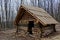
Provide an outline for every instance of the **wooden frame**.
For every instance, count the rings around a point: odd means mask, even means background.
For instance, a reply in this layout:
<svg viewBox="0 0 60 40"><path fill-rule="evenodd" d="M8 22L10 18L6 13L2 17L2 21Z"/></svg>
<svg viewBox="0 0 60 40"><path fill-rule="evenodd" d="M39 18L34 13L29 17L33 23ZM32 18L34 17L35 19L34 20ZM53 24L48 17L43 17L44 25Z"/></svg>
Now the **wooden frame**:
<svg viewBox="0 0 60 40"><path fill-rule="evenodd" d="M41 38L42 36L43 31L42 28L48 25L51 25L53 29L54 32L56 32L55 26L58 22L51 16L44 10L41 8L31 6L21 5L18 12L16 13L18 13L14 22L14 26L15 24L17 27L17 31L16 31L18 34L18 26L19 22L23 17L24 19L23 15L24 17L25 13L27 13L33 17L30 18L37 20L39 22L41 33ZM28 16L28 18L29 18L29 17Z"/></svg>

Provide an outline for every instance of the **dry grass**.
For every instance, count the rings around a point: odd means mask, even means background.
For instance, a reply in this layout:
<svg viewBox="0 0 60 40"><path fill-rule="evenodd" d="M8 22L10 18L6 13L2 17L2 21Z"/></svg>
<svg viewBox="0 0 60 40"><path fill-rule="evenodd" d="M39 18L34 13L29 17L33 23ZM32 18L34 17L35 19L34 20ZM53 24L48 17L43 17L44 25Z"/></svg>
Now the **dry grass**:
<svg viewBox="0 0 60 40"><path fill-rule="evenodd" d="M15 33L16 29L9 30L5 31L0 31L0 40L60 40L60 25L57 25L56 28L57 32L51 34L46 37L42 38L40 38L39 29L40 28L36 28L38 29L38 32L35 32L34 30L36 29L33 29L33 34L32 36L27 33L27 28L25 27L21 27L20 31L19 31L18 35L16 34Z"/></svg>

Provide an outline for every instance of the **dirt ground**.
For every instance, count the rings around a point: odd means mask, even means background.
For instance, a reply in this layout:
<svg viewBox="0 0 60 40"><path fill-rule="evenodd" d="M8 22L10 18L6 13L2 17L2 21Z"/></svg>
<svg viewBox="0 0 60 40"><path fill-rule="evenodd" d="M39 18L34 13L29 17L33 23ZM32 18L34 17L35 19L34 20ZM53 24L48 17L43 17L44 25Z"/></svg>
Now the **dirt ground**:
<svg viewBox="0 0 60 40"><path fill-rule="evenodd" d="M28 29L25 27L22 28L22 26L18 34L15 34L16 30L17 29L13 29L4 31L0 31L0 40L60 40L60 24L59 24L55 26L57 27L56 28L57 32L51 34L45 37L41 38L40 37L39 33L34 33L33 35L29 35L26 30ZM39 31L39 30L38 29L38 31Z"/></svg>

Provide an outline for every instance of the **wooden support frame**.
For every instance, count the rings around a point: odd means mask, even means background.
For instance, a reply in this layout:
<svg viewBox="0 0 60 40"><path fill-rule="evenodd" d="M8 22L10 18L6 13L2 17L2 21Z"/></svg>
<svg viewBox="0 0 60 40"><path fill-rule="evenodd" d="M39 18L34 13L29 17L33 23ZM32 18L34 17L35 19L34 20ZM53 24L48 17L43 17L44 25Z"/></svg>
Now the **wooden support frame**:
<svg viewBox="0 0 60 40"><path fill-rule="evenodd" d="M42 28L43 26L40 22L39 25L41 33L40 36L42 38L43 31Z"/></svg>
<svg viewBox="0 0 60 40"><path fill-rule="evenodd" d="M40 28L41 32L40 36L41 35L40 37L42 38L43 31L41 26L41 30Z"/></svg>
<svg viewBox="0 0 60 40"><path fill-rule="evenodd" d="M55 29L55 24L59 23L56 20L54 20L54 18L51 17L47 12L45 12L43 9L40 8L35 9L36 7L30 7L30 6L21 5L21 6L16 17L16 19L15 19L15 25L16 25L16 33L18 33L19 30L19 27L18 26L19 26L19 21L22 20L24 16L25 17L24 15L25 15L25 13L28 13L29 15L33 16L31 17L32 19L35 19L39 21L39 26L41 31L41 37L43 36L42 34L43 34L43 27L51 26L53 30L53 32L56 32L56 29ZM30 18L29 16L25 19ZM41 10L39 11L39 10ZM28 20L30 20L28 19ZM36 14L37 13L37 14ZM33 18L32 17L33 17ZM50 21L50 22L49 22Z"/></svg>
<svg viewBox="0 0 60 40"><path fill-rule="evenodd" d="M41 33L40 36L42 39L43 35L43 27L44 27L40 22L39 25ZM47 25L46 27L51 26L53 30L51 31L55 32L56 32L55 24L49 24L51 25ZM51 32L51 33L52 33L53 32ZM48 33L48 35L49 35L49 34Z"/></svg>
<svg viewBox="0 0 60 40"><path fill-rule="evenodd" d="M16 26L16 32L18 35L19 26L18 28L19 24L19 22ZM25 9L23 13L22 11L22 14L20 18L21 21L23 14L24 16L25 11Z"/></svg>
<svg viewBox="0 0 60 40"><path fill-rule="evenodd" d="M16 27L16 33L14 34L18 34L19 26L18 28L19 24L17 24Z"/></svg>
<svg viewBox="0 0 60 40"><path fill-rule="evenodd" d="M53 32L56 32L55 24L52 24Z"/></svg>

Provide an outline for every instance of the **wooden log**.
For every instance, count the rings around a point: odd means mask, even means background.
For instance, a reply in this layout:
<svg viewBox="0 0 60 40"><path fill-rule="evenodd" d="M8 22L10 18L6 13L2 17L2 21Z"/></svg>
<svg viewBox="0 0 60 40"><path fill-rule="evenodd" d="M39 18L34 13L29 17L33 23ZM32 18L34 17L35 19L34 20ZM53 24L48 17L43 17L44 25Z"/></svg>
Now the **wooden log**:
<svg viewBox="0 0 60 40"><path fill-rule="evenodd" d="M42 28L43 26L40 22L39 25L41 32L40 36L42 39L43 29Z"/></svg>
<svg viewBox="0 0 60 40"><path fill-rule="evenodd" d="M16 28L16 34L18 34L19 26L18 28L19 25L17 23Z"/></svg>

